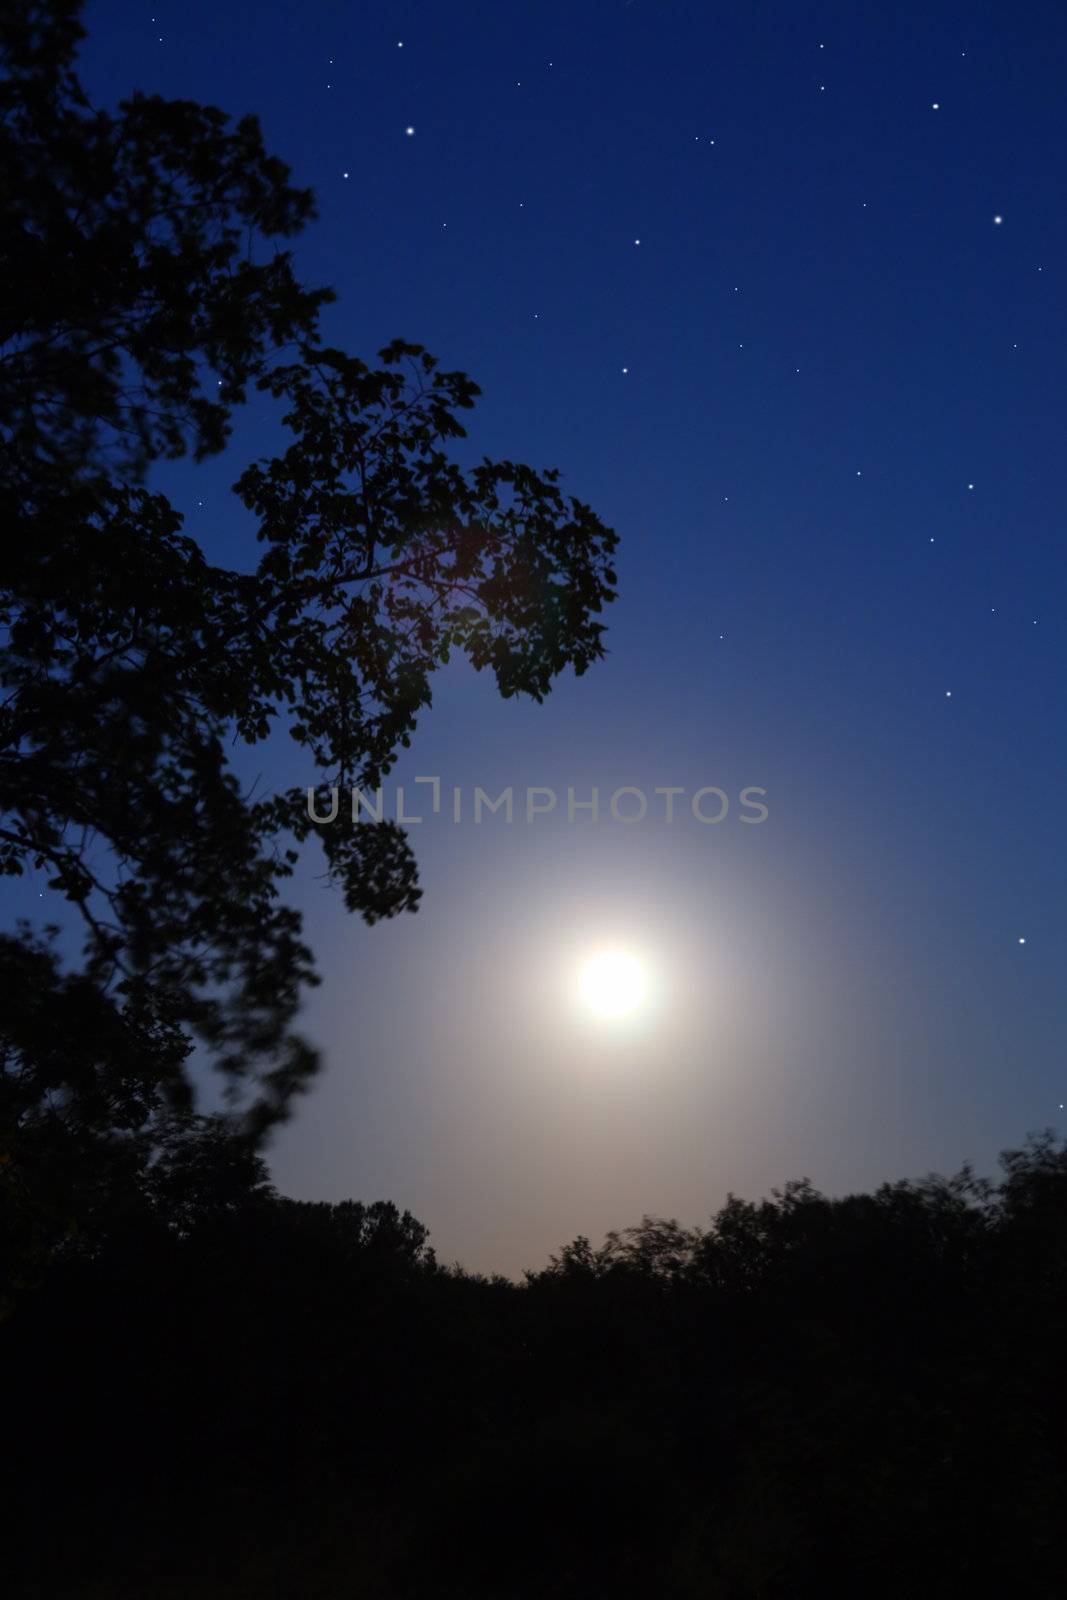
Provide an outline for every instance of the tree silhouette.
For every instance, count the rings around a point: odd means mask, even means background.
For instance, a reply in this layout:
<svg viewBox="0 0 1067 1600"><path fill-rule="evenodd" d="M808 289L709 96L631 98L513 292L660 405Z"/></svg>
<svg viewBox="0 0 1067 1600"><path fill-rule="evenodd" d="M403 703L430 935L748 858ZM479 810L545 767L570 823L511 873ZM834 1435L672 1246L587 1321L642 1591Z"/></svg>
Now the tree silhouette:
<svg viewBox="0 0 1067 1600"><path fill-rule="evenodd" d="M18 1379L6 1393L3 1502L9 1518L4 1577L13 1595L189 1594L231 1600L262 1592L513 1600L552 1595L781 1600L829 1591L877 1596L1017 1592L1052 1598L1063 1590L1058 1516L1067 1482L1067 1432L1060 1373L1067 1307L1057 1273L1067 1238L1067 1148L1046 1134L1005 1155L999 1185L964 1172L832 1199L799 1181L754 1204L733 1197L700 1229L657 1218L566 1247L520 1285L440 1266L421 1223L389 1202L296 1203L272 1192L254 1149L229 1121L161 1112L130 1144L127 1175L0 1331L0 1359Z"/></svg>
<svg viewBox="0 0 1067 1600"><path fill-rule="evenodd" d="M90 1102L75 1049L68 1079L54 1049L44 1064L53 1108L105 1124L131 1070L152 1071L175 1109L187 1105L188 1081L173 1032L201 1041L256 1132L278 1118L316 1070L316 1054L292 1028L302 991L316 979L298 914L281 896L302 844L315 834L348 908L371 922L418 906L417 869L403 831L389 820L328 828L311 820L304 790L255 796L241 791L230 753L284 727L313 764L319 784L375 787L412 735L435 669L454 651L493 673L501 694L543 697L566 666L581 673L603 654L601 609L613 596L615 535L546 473L505 460L462 472L446 454L479 390L463 373L443 372L419 345L395 341L374 367L320 342L317 315L332 294L300 285L290 252L275 247L313 216L313 199L265 149L254 117L234 124L217 108L135 94L111 113L91 106L75 72L80 6L71 0L34 0L0 18L0 248L7 295L0 322L0 503L7 535L0 588L0 873L38 869L84 920L86 941L80 988L27 944L40 1015L69 1013L95 988L112 1032L165 1031L170 1042L133 1069L124 1053L93 1064L96 1083L115 1072L116 1086ZM214 566L144 474L159 457L217 454L252 386L276 403L292 441L278 456L247 465L234 487L256 521L263 556L252 573ZM34 1050L25 1013L17 1022L22 1076ZM3 1125L8 1160L17 1160L18 1114Z"/></svg>

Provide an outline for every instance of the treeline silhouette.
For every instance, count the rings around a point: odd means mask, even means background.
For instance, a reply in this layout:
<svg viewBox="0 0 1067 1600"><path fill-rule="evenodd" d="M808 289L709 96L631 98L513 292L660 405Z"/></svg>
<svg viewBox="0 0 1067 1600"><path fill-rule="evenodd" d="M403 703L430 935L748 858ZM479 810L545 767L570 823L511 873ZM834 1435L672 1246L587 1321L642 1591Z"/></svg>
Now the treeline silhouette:
<svg viewBox="0 0 1067 1600"><path fill-rule="evenodd" d="M221 1118L160 1114L152 1129L94 1152L95 1188L76 1233L52 1240L31 1281L23 1270L0 1334L4 1357L5 1591L45 1597L299 1597L304 1600L423 1597L721 1597L1057 1595L1063 1592L1062 1518L1067 1488L1064 1357L1067 1272L1067 1149L1048 1133L1005 1155L997 1184L964 1172L833 1200L800 1181L756 1204L731 1197L703 1230L651 1217L596 1246L580 1237L519 1284L440 1265L422 1224L390 1203L306 1203L276 1195L256 1150ZM8 1209L8 1236L18 1238L26 1222Z"/></svg>

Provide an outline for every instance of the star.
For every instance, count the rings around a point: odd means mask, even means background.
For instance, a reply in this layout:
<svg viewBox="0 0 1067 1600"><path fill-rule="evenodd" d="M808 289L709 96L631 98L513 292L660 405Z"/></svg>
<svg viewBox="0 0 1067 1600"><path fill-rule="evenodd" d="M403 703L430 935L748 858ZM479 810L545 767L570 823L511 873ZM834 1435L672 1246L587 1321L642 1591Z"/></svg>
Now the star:
<svg viewBox="0 0 1067 1600"><path fill-rule="evenodd" d="M1019 945L1025 945L1027 941L1025 937L1019 937L1018 940Z"/></svg>
<svg viewBox="0 0 1067 1600"><path fill-rule="evenodd" d="M993 217L994 224L998 225L1002 224L1003 220L1003 216L998 214Z"/></svg>
<svg viewBox="0 0 1067 1600"><path fill-rule="evenodd" d="M933 102L931 108L936 111L940 109L939 103Z"/></svg>
<svg viewBox="0 0 1067 1600"><path fill-rule="evenodd" d="M629 373L629 369L627 366L624 366L621 370L624 375Z"/></svg>
<svg viewBox="0 0 1067 1600"><path fill-rule="evenodd" d="M405 132L406 136L410 137L415 134L415 127L410 125L405 128Z"/></svg>
<svg viewBox="0 0 1067 1600"><path fill-rule="evenodd" d="M952 691L945 691L945 698L952 698Z"/></svg>
<svg viewBox="0 0 1067 1600"><path fill-rule="evenodd" d="M640 238L635 238L633 242L635 246L640 246L641 242Z"/></svg>

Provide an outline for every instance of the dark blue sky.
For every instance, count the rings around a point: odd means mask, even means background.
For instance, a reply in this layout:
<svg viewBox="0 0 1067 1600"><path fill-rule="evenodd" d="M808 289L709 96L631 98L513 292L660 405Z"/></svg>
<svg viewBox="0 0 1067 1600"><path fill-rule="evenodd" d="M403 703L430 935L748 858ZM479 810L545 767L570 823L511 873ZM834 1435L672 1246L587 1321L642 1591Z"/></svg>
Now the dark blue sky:
<svg viewBox="0 0 1067 1600"><path fill-rule="evenodd" d="M697 1222L732 1189L751 1195L801 1173L832 1191L992 1157L1033 1127L1065 1123L1065 1014L1063 388L1067 22L1060 6L611 3L138 5L102 0L89 8L83 77L105 104L134 86L259 113L269 145L317 192L321 217L297 245L303 278L337 288L328 336L368 359L394 335L421 342L483 387L465 451L553 465L623 538L607 660L538 707L495 700L490 683L450 667L396 781L434 773L447 785L597 787L765 787L767 823L639 823L430 819L414 829L427 894L420 915L370 931L348 919L308 865L297 889L326 981L307 1008L306 1029L326 1051L326 1074L274 1148L277 1182L302 1197L390 1196L425 1219L443 1256L514 1272L569 1238L665 1211ZM224 459L158 474L213 558L253 561L252 530L228 486L278 436L253 404ZM573 1015L562 989L576 951L621 936L661 977L661 1005L625 1037L597 1033ZM283 751L266 781L316 781Z"/></svg>

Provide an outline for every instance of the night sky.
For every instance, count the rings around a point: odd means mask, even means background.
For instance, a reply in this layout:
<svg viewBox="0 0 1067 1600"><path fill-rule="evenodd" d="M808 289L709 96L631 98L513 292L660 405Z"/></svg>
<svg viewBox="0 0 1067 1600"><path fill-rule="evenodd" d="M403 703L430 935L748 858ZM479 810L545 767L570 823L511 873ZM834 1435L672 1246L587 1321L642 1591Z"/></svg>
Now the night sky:
<svg viewBox="0 0 1067 1600"><path fill-rule="evenodd" d="M1067 1126L1065 852L1063 398L1067 21L1061 6L622 3L252 4L197 0L162 8L104 0L88 8L82 77L99 104L137 87L259 114L268 144L318 196L320 218L296 245L302 279L337 288L326 336L368 360L393 336L420 342L484 390L461 451L550 466L622 536L606 659L579 681L568 675L543 705L505 701L466 665L449 666L386 795L405 783L426 898L419 913L369 930L347 915L310 854L295 889L324 978L302 1024L326 1056L323 1076L271 1150L276 1183L299 1198L389 1197L427 1222L442 1258L515 1274L565 1241L660 1213L699 1223L731 1190L751 1197L802 1174L832 1193L974 1160L983 1169L1033 1127ZM221 459L155 471L212 559L249 567L257 557L251 522L229 489L246 462L285 441L254 401ZM602 1026L573 1006L575 963L606 940L638 950L654 979L654 1001L626 1028ZM430 816L411 785L418 774L464 790L516 788L517 818ZM276 742L241 765L268 786L319 781L292 745ZM732 800L721 824L695 820L687 797L710 785ZM608 799L622 785L650 796L642 822L612 821ZM602 819L566 819L566 788L601 791ZM735 799L747 785L766 789L767 821L746 827ZM554 787L557 812L524 821L526 787ZM654 788L685 788L671 825Z"/></svg>

